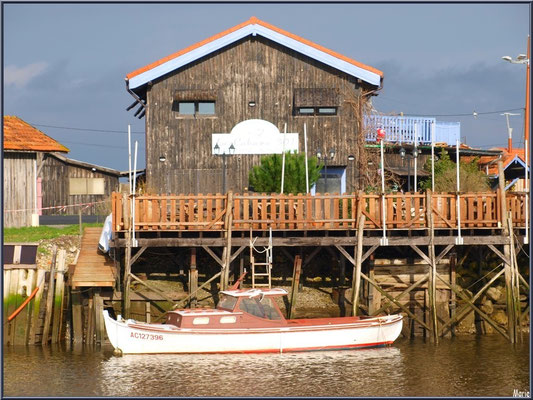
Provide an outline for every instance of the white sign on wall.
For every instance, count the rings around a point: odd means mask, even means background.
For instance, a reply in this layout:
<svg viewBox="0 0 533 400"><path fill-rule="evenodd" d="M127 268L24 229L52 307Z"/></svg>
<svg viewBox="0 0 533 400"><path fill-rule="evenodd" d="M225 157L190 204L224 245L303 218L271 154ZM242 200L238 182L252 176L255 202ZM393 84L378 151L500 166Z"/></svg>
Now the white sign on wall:
<svg viewBox="0 0 533 400"><path fill-rule="evenodd" d="M218 145L220 155L224 152L228 155L231 144L235 149L233 154L281 154L283 150L287 151L298 152L298 133L281 133L275 125L265 120L253 119L240 122L233 128L229 134L221 133L216 133L212 134L212 152L216 155L215 146Z"/></svg>

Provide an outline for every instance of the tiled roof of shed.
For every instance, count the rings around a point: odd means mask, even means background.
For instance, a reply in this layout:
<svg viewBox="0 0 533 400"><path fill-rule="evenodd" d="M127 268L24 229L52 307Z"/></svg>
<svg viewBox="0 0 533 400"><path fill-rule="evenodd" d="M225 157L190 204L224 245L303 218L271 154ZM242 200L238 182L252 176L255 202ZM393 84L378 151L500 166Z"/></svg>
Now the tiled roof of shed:
<svg viewBox="0 0 533 400"><path fill-rule="evenodd" d="M56 141L37 129L16 116L4 116L3 122L4 150L34 151L49 152L69 152L69 149Z"/></svg>
<svg viewBox="0 0 533 400"><path fill-rule="evenodd" d="M146 83L208 54L240 39L245 36L258 34L309 56L352 75L356 76L373 85L379 85L383 76L383 72L373 67L364 64L272 25L260 20L252 16L249 20L195 44L127 74L126 79L130 81L130 88L138 88Z"/></svg>
<svg viewBox="0 0 533 400"><path fill-rule="evenodd" d="M502 159L501 157L502 165L504 170L517 158L525 164L525 152L523 148L513 148L510 153L507 148L495 148L502 151ZM497 162L498 156L482 156L478 158L478 165L483 167L488 165L488 175L498 175L498 166ZM472 161L475 157L468 156L470 157L465 157L462 159L466 162Z"/></svg>

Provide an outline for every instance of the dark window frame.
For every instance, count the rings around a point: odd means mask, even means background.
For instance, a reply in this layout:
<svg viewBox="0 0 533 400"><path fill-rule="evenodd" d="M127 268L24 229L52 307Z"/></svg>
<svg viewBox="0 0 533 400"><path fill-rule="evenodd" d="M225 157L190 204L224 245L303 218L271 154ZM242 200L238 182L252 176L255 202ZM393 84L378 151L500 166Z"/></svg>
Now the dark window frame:
<svg viewBox="0 0 533 400"><path fill-rule="evenodd" d="M337 116L338 114L338 107L336 106L328 106L330 107L322 106L305 106L301 107L296 107L295 110L295 115L298 116ZM308 110L312 109L314 111L312 112L301 112L302 109ZM320 110L326 110L324 109L334 110L334 112L324 112Z"/></svg>
<svg viewBox="0 0 533 400"><path fill-rule="evenodd" d="M212 118L217 116L216 101L214 100L208 100L203 99L199 100L174 100L172 104L172 110L177 114L176 117L179 118ZM194 104L194 113L183 113L179 112L181 103L190 103ZM200 113L200 103L207 103L212 104L213 108L213 113Z"/></svg>

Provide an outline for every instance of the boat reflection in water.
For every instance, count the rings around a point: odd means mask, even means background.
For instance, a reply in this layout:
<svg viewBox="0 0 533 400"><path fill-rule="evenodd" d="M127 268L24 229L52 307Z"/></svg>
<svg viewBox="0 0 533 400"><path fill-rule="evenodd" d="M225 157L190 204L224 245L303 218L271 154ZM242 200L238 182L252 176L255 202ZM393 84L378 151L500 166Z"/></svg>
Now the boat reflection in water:
<svg viewBox="0 0 533 400"><path fill-rule="evenodd" d="M107 334L115 350L123 354L156 353L275 353L321 350L340 350L391 345L401 333L402 323L402 315L391 315L379 317L346 317L286 320L273 299L288 294L284 289L235 289L220 292L220 301L216 309L185 309L168 312L165 324L150 324L133 320L112 319L106 310L103 311Z"/></svg>

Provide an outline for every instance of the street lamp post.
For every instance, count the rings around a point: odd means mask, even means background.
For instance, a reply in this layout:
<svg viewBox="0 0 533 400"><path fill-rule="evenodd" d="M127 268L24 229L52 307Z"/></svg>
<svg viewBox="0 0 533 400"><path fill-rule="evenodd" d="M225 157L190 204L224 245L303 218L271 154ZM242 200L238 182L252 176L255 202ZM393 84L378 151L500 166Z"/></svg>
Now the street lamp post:
<svg viewBox="0 0 533 400"><path fill-rule="evenodd" d="M408 183L408 192L411 192L410 170L411 164L411 160L416 160L418 156L418 151L415 146L412 152L412 154L407 154L405 149L402 146L399 151L401 159L403 160L407 157Z"/></svg>
<svg viewBox="0 0 533 400"><path fill-rule="evenodd" d="M214 147L214 151L215 155L220 156L222 156L223 160L223 173L222 180L223 192L225 195L226 191L226 159L227 155L233 155L235 151L235 147L232 143L227 150L228 154L226 153L226 149L222 151L222 154L220 154L221 149L220 148L220 147L217 142Z"/></svg>
<svg viewBox="0 0 533 400"><path fill-rule="evenodd" d="M335 149L331 147L328 154L323 155L321 150L319 148L316 152L316 155L319 160L323 160L324 162L324 178L325 186L324 190L327 194L328 191L327 176L327 162L333 160L335 156Z"/></svg>
<svg viewBox="0 0 533 400"><path fill-rule="evenodd" d="M529 244L529 234L528 230L529 220L529 203L528 194L529 190L528 169L529 169L528 144L530 124L530 83L529 79L530 71L530 37L528 34L527 47L527 55L519 54L514 60L509 56L502 57L502 59L514 64L526 64L526 92L525 105L524 128L524 152L526 168L525 169L525 183L524 187L525 195L525 231L524 244Z"/></svg>

